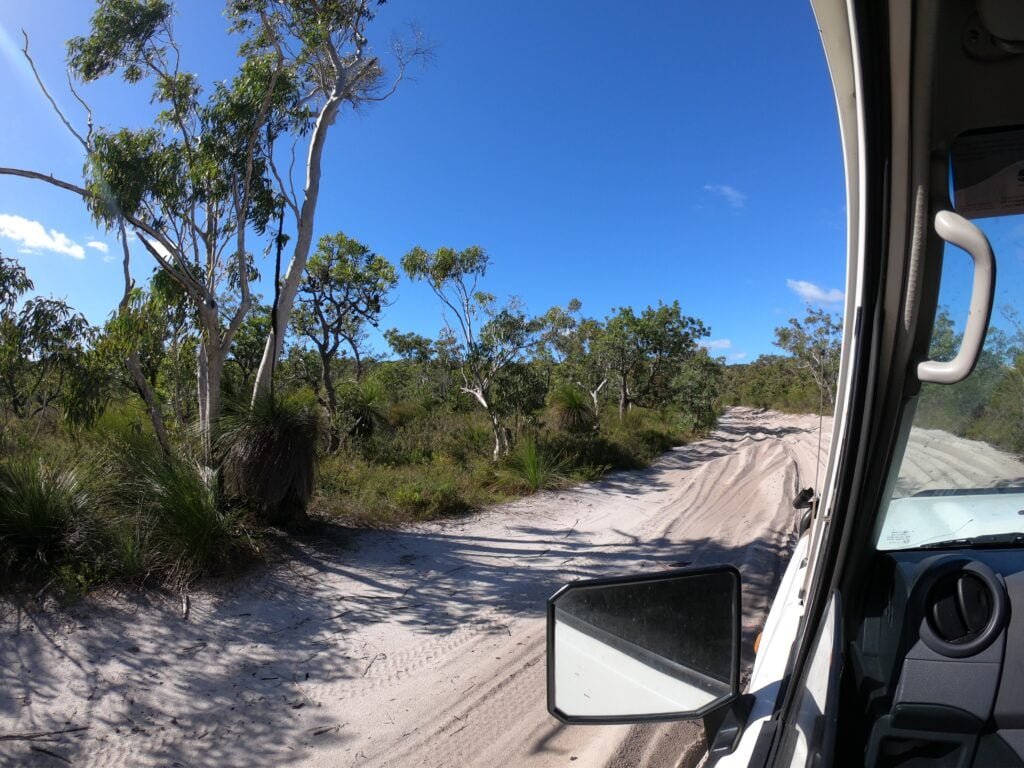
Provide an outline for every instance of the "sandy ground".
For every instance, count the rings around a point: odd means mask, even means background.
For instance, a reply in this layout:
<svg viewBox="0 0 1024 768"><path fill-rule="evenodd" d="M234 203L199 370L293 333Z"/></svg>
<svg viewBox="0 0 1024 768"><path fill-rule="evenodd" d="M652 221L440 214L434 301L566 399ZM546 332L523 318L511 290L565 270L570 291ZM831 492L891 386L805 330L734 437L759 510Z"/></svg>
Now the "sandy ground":
<svg viewBox="0 0 1024 768"><path fill-rule="evenodd" d="M1024 464L1017 458L981 442L959 438L940 430L913 427L910 434L893 493L895 497L907 496L924 491L943 489L970 489L1009 486L1018 487L1024 485Z"/></svg>
<svg viewBox="0 0 1024 768"><path fill-rule="evenodd" d="M624 473L570 491L543 494L453 522L422 525L395 532L353 532L342 529L290 545L289 557L243 581L192 594L186 619L178 596L102 597L68 610L0 608L0 765L80 766L677 766L681 754L699 752L699 725L688 723L653 726L568 727L559 724L545 712L545 600L560 584L573 579L690 565L734 562L744 573L745 648L759 627L792 545L795 515L790 503L797 489L814 482L819 419L735 409L725 416L710 439L674 450L647 471ZM66 733L31 739L7 737L62 730Z"/></svg>

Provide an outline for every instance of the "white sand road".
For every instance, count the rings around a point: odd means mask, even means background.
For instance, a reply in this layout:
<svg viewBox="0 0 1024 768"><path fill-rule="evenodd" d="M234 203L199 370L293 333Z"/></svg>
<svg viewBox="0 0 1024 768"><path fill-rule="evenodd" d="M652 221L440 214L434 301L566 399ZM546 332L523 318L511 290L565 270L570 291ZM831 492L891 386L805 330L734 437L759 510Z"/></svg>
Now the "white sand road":
<svg viewBox="0 0 1024 768"><path fill-rule="evenodd" d="M553 721L545 709L545 600L559 585L573 579L700 564L735 563L744 577L745 648L760 625L792 544L795 514L790 502L797 488L814 483L818 418L732 409L709 439L674 450L646 471L615 474L600 482L557 493L546 493L457 520L383 532L332 531L288 545L288 557L231 585L213 585L191 595L187 619L177 596L97 596L67 610L5 604L0 612L0 765L60 766L601 766L678 765L682 755L699 753L699 725L568 727ZM23 736L64 730L34 739ZM827 451L829 422L821 446Z"/></svg>

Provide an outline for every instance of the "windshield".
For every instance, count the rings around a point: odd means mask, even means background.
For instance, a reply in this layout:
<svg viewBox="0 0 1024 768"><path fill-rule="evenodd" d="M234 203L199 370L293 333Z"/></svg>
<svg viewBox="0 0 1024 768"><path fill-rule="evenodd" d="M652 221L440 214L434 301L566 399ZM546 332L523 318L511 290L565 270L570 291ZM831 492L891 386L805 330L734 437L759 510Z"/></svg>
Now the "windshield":
<svg viewBox="0 0 1024 768"><path fill-rule="evenodd" d="M924 384L916 405L902 460L891 486L890 499L880 519L877 542L881 550L913 548L957 540L964 546L1007 534L1024 532L1024 361L1024 315L1020 289L1024 282L1024 214L978 219L974 221L989 237L997 262L996 296L984 350L972 375L954 385ZM966 319L973 271L968 255L948 245L945 251L939 300L930 346L932 360L951 360L956 354Z"/></svg>

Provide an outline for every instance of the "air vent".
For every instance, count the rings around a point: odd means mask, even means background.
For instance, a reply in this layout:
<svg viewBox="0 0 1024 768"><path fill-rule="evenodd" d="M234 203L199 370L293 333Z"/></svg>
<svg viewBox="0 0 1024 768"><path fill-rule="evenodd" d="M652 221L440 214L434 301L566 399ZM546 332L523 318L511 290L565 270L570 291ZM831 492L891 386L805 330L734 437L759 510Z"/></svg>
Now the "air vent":
<svg viewBox="0 0 1024 768"><path fill-rule="evenodd" d="M959 559L943 562L929 570L921 585L923 597L921 632L921 640L934 651L948 657L961 658L977 654L989 646L1004 628L1008 614L1008 603L1005 591L998 577L986 566L978 561Z"/></svg>
<svg viewBox="0 0 1024 768"><path fill-rule="evenodd" d="M931 627L939 639L954 645L963 645L977 638L991 622L993 603L986 584L977 576L965 571L944 576L933 588L929 597L930 612L928 617Z"/></svg>

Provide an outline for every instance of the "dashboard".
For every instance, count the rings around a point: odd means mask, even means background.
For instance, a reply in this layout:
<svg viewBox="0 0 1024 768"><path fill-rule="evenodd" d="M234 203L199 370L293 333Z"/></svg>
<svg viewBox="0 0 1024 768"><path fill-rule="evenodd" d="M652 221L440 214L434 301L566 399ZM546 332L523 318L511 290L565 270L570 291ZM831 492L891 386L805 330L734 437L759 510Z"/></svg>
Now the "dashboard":
<svg viewBox="0 0 1024 768"><path fill-rule="evenodd" d="M877 552L863 619L848 648L848 702L863 714L858 741L865 745L862 764L876 768L1015 766L1024 767L1024 549L975 549L932 551L913 550Z"/></svg>

